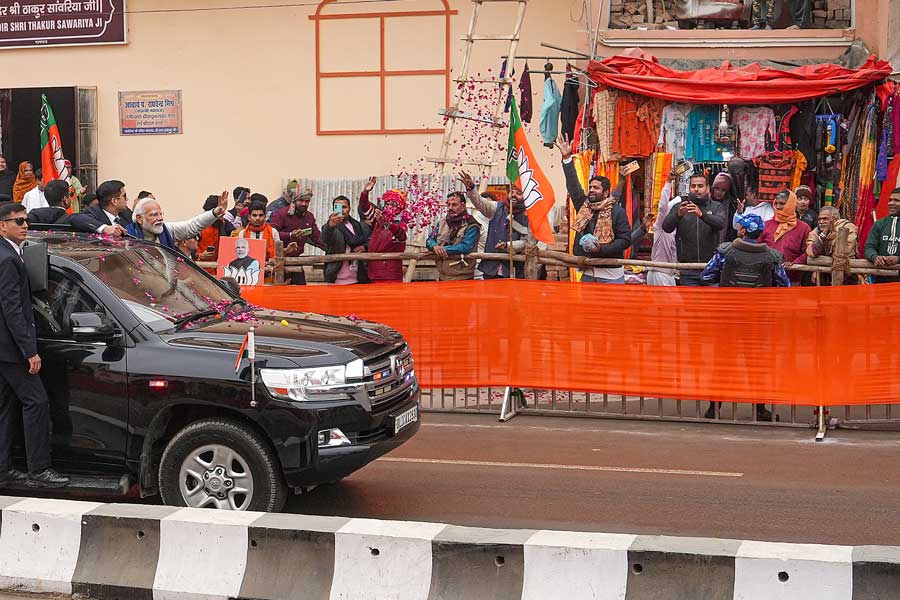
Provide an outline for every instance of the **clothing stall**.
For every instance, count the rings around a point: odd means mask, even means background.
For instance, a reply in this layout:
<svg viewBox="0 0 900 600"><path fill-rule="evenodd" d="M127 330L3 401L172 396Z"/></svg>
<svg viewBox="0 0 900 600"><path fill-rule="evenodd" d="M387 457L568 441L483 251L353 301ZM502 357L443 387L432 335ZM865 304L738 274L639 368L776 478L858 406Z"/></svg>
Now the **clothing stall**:
<svg viewBox="0 0 900 600"><path fill-rule="evenodd" d="M588 63L586 84L579 86L576 78L568 77L578 109L569 108L561 122L564 133L572 121L571 133L579 153L576 160L580 176L607 175L615 186L620 178L632 181L622 187L623 201L633 225L644 213L655 213L660 193L673 167L685 173L678 192L684 192L689 173L706 173L711 184L718 173L727 173L733 185L728 199L731 216L751 185L763 202L772 202L779 191L807 184L813 192L813 211L824 205L836 205L844 217L858 224L862 241L876 216L886 215L886 197L896 185L900 162L900 95L897 84L888 80L892 70L888 63L871 56L857 70L833 64L817 64L782 71L753 64L737 68L726 62L717 67L685 72L665 67L654 56L638 51ZM626 176L624 166L636 161L640 168ZM878 201L884 189L885 200Z"/></svg>

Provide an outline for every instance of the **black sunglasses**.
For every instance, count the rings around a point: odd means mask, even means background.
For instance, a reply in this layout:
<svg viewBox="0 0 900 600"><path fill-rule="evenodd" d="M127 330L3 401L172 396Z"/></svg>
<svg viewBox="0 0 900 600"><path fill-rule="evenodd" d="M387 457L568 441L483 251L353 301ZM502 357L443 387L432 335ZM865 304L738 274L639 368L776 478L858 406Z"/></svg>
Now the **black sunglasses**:
<svg viewBox="0 0 900 600"><path fill-rule="evenodd" d="M11 218L5 219L2 221L7 222L15 222L15 224L19 226L23 226L27 221L27 217L17 217L15 218Z"/></svg>

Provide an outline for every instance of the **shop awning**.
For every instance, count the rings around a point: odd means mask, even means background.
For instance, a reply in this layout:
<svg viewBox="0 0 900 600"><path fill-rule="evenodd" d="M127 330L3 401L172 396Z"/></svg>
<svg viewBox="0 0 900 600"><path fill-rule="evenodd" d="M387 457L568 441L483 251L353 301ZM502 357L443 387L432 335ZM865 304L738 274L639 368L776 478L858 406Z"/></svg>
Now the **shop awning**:
<svg viewBox="0 0 900 600"><path fill-rule="evenodd" d="M642 52L640 56L618 55L590 63L587 71L596 83L614 88L669 101L696 104L784 104L846 92L877 82L889 76L892 70L890 64L871 55L859 69L850 69L834 64L808 65L784 71L762 67L755 63L737 68L725 61L719 67L688 71L680 71L663 66L651 55Z"/></svg>

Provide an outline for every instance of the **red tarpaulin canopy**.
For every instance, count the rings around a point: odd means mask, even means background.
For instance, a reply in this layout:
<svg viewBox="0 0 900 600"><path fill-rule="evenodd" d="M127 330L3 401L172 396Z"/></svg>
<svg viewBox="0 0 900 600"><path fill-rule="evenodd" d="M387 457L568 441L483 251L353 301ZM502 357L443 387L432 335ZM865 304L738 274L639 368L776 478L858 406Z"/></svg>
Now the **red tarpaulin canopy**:
<svg viewBox="0 0 900 600"><path fill-rule="evenodd" d="M718 67L689 71L679 71L661 65L654 56L642 53L642 57L620 55L589 63L588 70L591 78L599 84L668 101L695 104L784 104L850 91L889 77L892 71L891 65L871 55L859 69L849 69L833 64L810 65L784 71L763 67L756 63L737 68L732 66L726 61Z"/></svg>

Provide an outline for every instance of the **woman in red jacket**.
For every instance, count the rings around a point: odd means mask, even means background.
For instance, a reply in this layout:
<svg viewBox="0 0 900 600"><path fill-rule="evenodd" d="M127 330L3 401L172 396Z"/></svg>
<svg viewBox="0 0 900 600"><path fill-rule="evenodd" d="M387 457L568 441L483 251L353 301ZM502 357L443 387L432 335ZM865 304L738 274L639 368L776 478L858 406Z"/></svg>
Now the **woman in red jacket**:
<svg viewBox="0 0 900 600"><path fill-rule="evenodd" d="M797 218L797 199L796 194L786 189L776 195L773 204L775 211L775 217L766 223L761 241L784 255L784 267L793 264L805 264L807 259L806 250L806 241L810 231L810 226ZM792 284L799 283L803 273L796 271L787 271Z"/></svg>

